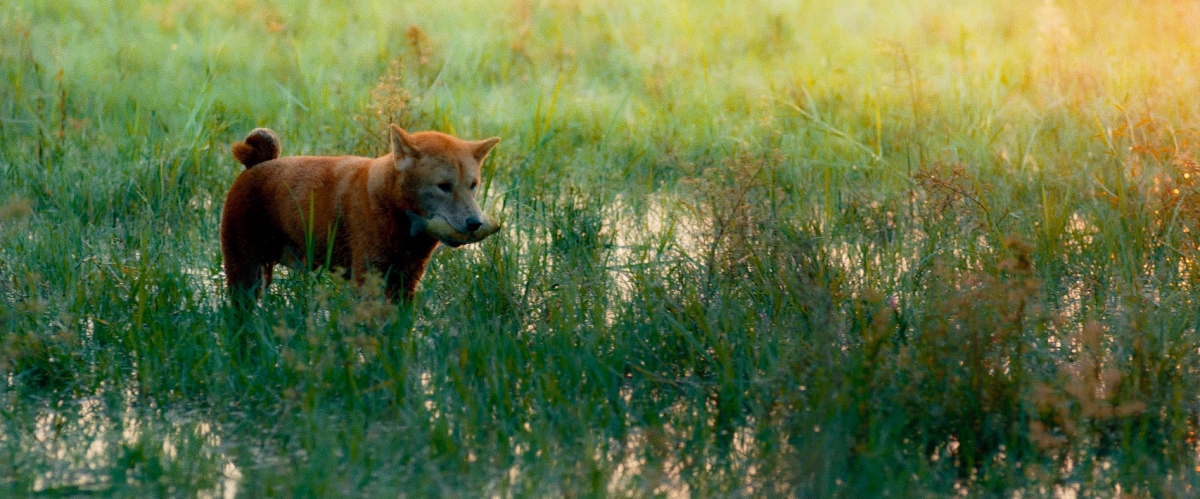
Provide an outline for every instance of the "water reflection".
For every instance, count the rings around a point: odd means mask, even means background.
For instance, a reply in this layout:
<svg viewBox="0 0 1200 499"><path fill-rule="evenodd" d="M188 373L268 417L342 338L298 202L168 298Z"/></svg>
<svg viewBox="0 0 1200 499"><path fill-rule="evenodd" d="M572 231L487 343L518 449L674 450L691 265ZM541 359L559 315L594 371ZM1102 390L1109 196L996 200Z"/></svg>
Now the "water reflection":
<svg viewBox="0 0 1200 499"><path fill-rule="evenodd" d="M217 425L193 413L167 412L139 405L136 390L131 388L114 394L103 389L95 396L69 401L47 402L41 407L14 408L13 417L4 422L0 442L17 461L11 463L16 475L10 478L22 489L41 494L69 494L155 488L166 493L189 492L205 498L232 498L238 494L242 477L240 469L226 452ZM33 422L30 426L22 427L21 420Z"/></svg>

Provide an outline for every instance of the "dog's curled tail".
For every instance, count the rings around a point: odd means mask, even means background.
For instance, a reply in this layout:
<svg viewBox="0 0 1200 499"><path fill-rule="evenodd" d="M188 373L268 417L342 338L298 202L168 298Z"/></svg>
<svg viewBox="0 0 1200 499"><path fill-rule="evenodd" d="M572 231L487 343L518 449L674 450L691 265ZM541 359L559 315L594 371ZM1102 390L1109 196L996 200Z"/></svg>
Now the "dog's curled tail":
<svg viewBox="0 0 1200 499"><path fill-rule="evenodd" d="M242 142L236 143L232 146L232 153L235 159L241 163L248 169L260 163L274 159L279 157L281 151L280 142L275 132L266 128L256 128L250 132Z"/></svg>

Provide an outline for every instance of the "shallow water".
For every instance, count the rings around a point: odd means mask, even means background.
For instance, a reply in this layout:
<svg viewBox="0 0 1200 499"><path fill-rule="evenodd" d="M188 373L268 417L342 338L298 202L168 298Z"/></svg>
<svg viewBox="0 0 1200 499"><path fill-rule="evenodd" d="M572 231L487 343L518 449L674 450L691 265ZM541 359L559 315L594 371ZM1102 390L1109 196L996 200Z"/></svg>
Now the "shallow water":
<svg viewBox="0 0 1200 499"><path fill-rule="evenodd" d="M197 413L164 412L140 403L134 389L126 389L117 394L102 392L95 396L45 404L41 407L21 407L16 413L30 413L31 426L17 427L18 421L9 421L4 426L0 446L20 460L12 463L16 474L0 481L10 481L31 492L43 494L69 494L145 488L182 492L208 498L232 498L237 496L242 478L242 470L227 452L227 439L219 425Z"/></svg>

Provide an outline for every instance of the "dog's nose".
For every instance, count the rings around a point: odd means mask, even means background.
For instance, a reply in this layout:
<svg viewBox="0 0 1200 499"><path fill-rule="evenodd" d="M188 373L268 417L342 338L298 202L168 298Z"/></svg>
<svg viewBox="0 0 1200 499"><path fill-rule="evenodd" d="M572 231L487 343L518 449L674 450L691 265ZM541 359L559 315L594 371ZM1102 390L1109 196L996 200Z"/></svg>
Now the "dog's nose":
<svg viewBox="0 0 1200 499"><path fill-rule="evenodd" d="M466 227L468 232L474 232L480 228L483 224L479 217L471 216L466 219Z"/></svg>

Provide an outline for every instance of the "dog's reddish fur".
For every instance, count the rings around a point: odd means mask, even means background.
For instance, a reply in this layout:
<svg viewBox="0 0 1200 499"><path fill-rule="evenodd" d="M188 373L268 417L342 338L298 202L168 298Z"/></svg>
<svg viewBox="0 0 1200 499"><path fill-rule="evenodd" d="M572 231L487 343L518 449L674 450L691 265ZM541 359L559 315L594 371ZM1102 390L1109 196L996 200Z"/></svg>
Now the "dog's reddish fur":
<svg viewBox="0 0 1200 499"><path fill-rule="evenodd" d="M439 132L408 133L393 125L391 131L392 153L379 158L302 156L281 158L278 138L268 129L256 129L231 149L235 158L246 166L231 187L222 211L220 234L226 277L232 295L250 300L269 284L275 263L312 268L347 268L359 283L369 270L383 274L389 296L401 295L410 300L439 241L426 233L410 234L411 225L406 210L425 217L442 216L457 227L467 227L482 214L472 196L479 181L479 167L499 138L468 142Z"/></svg>

